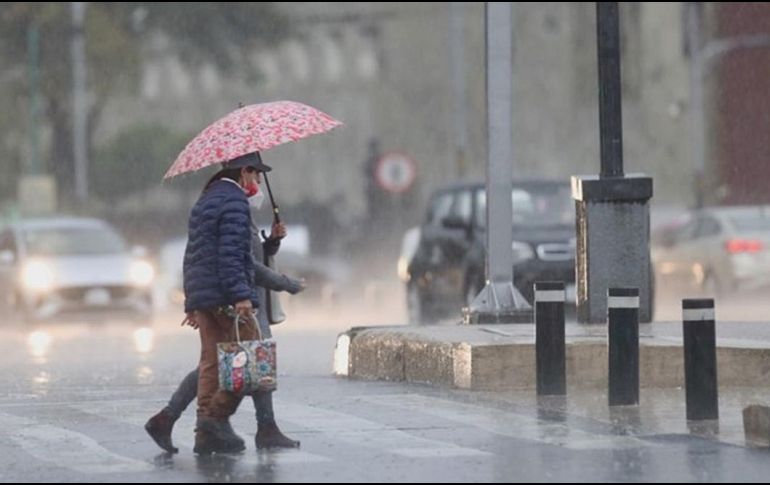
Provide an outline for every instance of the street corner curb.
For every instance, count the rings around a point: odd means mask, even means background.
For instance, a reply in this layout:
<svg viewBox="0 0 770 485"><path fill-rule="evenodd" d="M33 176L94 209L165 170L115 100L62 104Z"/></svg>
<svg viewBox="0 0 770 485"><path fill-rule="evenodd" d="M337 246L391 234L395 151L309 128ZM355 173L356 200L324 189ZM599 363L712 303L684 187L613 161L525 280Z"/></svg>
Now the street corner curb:
<svg viewBox="0 0 770 485"><path fill-rule="evenodd" d="M770 447L770 407L757 404L746 406L743 411L743 422L746 442L747 446L761 448L766 448Z"/></svg>

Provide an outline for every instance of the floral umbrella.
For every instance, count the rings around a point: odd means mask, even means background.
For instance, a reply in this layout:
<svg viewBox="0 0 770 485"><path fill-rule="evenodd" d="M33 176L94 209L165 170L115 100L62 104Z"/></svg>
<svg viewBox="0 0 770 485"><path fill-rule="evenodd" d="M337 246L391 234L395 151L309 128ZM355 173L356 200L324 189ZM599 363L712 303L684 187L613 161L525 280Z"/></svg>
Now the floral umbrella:
<svg viewBox="0 0 770 485"><path fill-rule="evenodd" d="M179 155L163 178L169 178L230 160L254 152L263 151L276 146L326 132L343 123L314 108L301 103L290 101L278 101L246 106L236 110L207 127L191 141Z"/></svg>

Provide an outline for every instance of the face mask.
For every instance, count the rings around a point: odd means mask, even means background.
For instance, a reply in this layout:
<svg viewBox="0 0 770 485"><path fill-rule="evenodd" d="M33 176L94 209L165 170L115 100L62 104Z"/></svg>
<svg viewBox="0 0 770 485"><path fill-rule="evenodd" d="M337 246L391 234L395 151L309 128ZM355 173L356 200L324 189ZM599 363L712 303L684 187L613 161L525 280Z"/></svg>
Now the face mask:
<svg viewBox="0 0 770 485"><path fill-rule="evenodd" d="M258 185L254 184L257 188L256 192L248 198L250 206L257 210L261 209L265 199L264 191L260 190Z"/></svg>
<svg viewBox="0 0 770 485"><path fill-rule="evenodd" d="M248 196L246 197L251 197L255 195L259 192L259 186L256 182L252 182L243 187L244 192Z"/></svg>

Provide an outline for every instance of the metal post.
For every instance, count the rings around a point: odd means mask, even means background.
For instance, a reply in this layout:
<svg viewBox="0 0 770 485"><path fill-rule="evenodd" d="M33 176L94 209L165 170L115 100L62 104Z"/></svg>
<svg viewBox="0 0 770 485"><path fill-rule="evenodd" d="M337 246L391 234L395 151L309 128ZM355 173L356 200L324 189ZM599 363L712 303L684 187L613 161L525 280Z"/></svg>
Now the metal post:
<svg viewBox="0 0 770 485"><path fill-rule="evenodd" d="M609 365L608 394L610 406L623 405L639 405L639 290L635 288L609 288L608 293L608 343Z"/></svg>
<svg viewBox="0 0 770 485"><path fill-rule="evenodd" d="M512 282L513 255L512 250L512 203L511 199L513 170L512 122L512 90L511 86L512 66L512 9L510 3L495 3L488 2L486 6L487 22L487 117L488 128L487 201L487 244L489 253L487 272L489 279L493 282Z"/></svg>
<svg viewBox="0 0 770 485"><path fill-rule="evenodd" d="M47 174L41 155L40 140L40 28L34 23L27 28L27 75L29 116L28 117L28 155L21 169L17 187L17 201L20 212L26 216L39 216L46 215L56 212L57 208L56 182L55 178Z"/></svg>
<svg viewBox="0 0 770 485"><path fill-rule="evenodd" d="M621 102L620 36L619 31L619 11L617 2L597 2L597 26L598 60L600 136L601 177L623 177L622 115Z"/></svg>
<svg viewBox="0 0 770 485"><path fill-rule="evenodd" d="M718 420L718 395L714 299L686 299L682 301L685 369L686 411L688 420Z"/></svg>
<svg viewBox="0 0 770 485"><path fill-rule="evenodd" d="M26 175L37 175L43 172L40 164L39 121L40 106L39 99L39 77L40 41L39 28L35 25L31 25L27 32L28 68L29 90L29 108L30 112L29 117L29 158L26 172Z"/></svg>
<svg viewBox="0 0 770 485"><path fill-rule="evenodd" d="M512 6L510 2L486 2L487 131L488 135L487 190L487 284L469 307L463 310L465 323L532 323L532 309L513 284L513 257L512 250L513 236L512 195L513 160L512 131L512 85L511 81L513 65L512 50Z"/></svg>
<svg viewBox="0 0 770 485"><path fill-rule="evenodd" d="M703 59L701 47L700 17L701 13L700 2L686 2L686 21L687 39L690 55L690 85L691 105L690 112L692 149L695 162L695 199L696 207L702 207L704 202L705 174L705 158L704 135L705 127L703 89Z"/></svg>
<svg viewBox="0 0 770 485"><path fill-rule="evenodd" d="M73 66L73 139L75 182L75 194L78 201L82 203L88 199L88 175L87 140L86 70L85 35L85 26L86 2L71 2L71 9L73 32L71 51Z"/></svg>
<svg viewBox="0 0 770 485"><path fill-rule="evenodd" d="M536 356L537 390L537 395L566 395L565 321L565 286L563 282L536 282L535 287Z"/></svg>
<svg viewBox="0 0 770 485"><path fill-rule="evenodd" d="M464 5L460 2L450 2L450 60L454 105L454 137L457 174L458 178L465 176L468 141L467 124L466 119L467 101L465 51L465 41L463 23Z"/></svg>

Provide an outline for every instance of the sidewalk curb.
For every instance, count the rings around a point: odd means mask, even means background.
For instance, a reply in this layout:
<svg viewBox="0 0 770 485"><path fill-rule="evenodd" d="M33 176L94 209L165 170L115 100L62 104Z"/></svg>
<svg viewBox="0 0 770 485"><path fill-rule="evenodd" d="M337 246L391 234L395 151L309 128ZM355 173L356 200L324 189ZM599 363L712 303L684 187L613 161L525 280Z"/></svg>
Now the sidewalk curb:
<svg viewBox="0 0 770 485"><path fill-rule="evenodd" d="M354 379L399 381L462 389L491 391L529 389L535 389L535 340L520 342L499 342L475 343L459 340L433 338L425 334L424 327L357 327L339 335L341 340L348 339L347 353L339 345L335 357L337 374ZM676 388L684 385L684 362L682 345L666 339L642 338L640 342L640 385L644 388ZM770 386L770 348L750 348L719 346L717 351L719 386ZM607 346L604 339L597 337L567 338L567 388L594 388L607 386ZM347 358L347 365L339 362Z"/></svg>

